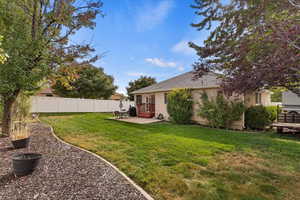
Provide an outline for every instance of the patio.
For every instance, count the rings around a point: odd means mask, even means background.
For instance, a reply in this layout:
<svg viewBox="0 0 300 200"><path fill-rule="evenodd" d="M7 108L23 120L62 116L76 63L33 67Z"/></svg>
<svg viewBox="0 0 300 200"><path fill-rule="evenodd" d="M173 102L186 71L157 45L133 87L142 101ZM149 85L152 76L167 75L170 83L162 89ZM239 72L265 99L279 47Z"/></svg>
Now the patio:
<svg viewBox="0 0 300 200"><path fill-rule="evenodd" d="M114 120L126 122L138 124L148 124L157 122L161 122L163 121L158 119L152 118L148 118L132 117L128 117L124 118L110 118Z"/></svg>

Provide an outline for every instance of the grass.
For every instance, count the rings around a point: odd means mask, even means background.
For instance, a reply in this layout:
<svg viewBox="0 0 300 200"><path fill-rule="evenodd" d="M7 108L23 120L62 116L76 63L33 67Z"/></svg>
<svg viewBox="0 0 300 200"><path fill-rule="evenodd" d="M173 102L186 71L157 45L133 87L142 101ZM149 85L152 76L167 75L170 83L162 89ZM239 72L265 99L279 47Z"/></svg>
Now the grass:
<svg viewBox="0 0 300 200"><path fill-rule="evenodd" d="M177 125L169 123L161 123L141 125L109 120L110 114L77 114L75 115L58 115L42 117L42 121L51 124L59 137L66 141L96 153L107 159L124 172L148 192L156 199L189 200L218 200L235 199L246 200L283 199L300 199L300 141L294 138L282 137L273 133L249 133L205 128L195 125Z"/></svg>

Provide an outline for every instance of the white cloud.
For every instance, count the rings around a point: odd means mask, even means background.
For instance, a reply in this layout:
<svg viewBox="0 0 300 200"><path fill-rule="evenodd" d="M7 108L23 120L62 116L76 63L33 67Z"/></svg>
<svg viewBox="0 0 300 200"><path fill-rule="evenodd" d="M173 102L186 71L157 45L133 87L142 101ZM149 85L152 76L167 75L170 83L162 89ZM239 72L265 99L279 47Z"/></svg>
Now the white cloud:
<svg viewBox="0 0 300 200"><path fill-rule="evenodd" d="M146 58L145 61L152 64L156 66L163 67L175 67L178 65L174 62L168 62L161 60L163 59L155 58Z"/></svg>
<svg viewBox="0 0 300 200"><path fill-rule="evenodd" d="M180 71L184 71L186 69L182 66L179 66L178 69Z"/></svg>
<svg viewBox="0 0 300 200"><path fill-rule="evenodd" d="M171 50L174 52L178 53L182 53L186 55L195 55L196 53L197 52L193 49L189 47L188 42L190 41L184 40L183 40L179 42L173 46Z"/></svg>
<svg viewBox="0 0 300 200"><path fill-rule="evenodd" d="M184 71L184 70L183 66L179 66L179 64L175 62L169 62L162 60L164 59L156 58L146 58L145 61L159 67L172 68L176 68L180 71Z"/></svg>
<svg viewBox="0 0 300 200"><path fill-rule="evenodd" d="M150 30L156 26L162 23L167 17L173 6L173 0L162 0L164 1L160 1L158 4L154 5L149 5L144 8L138 8L141 10L138 12L137 19L137 23L136 23L138 31L143 31Z"/></svg>
<svg viewBox="0 0 300 200"><path fill-rule="evenodd" d="M123 87L121 87L117 89L117 93L120 93L126 95L127 94L127 90Z"/></svg>
<svg viewBox="0 0 300 200"><path fill-rule="evenodd" d="M142 72L128 72L127 75L130 76L136 77L143 76L144 76L148 75Z"/></svg>

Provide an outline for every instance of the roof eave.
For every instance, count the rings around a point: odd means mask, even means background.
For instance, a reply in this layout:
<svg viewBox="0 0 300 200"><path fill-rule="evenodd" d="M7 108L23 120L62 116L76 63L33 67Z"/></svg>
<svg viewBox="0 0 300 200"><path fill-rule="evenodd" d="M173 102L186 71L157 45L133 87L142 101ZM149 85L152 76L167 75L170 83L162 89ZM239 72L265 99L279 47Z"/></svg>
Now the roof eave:
<svg viewBox="0 0 300 200"><path fill-rule="evenodd" d="M173 88L171 89L162 90L150 91L145 91L141 92L135 91L137 92L133 92L130 94L147 94L151 93L166 92L170 91L177 88ZM205 87L193 88L189 88L193 90L205 89L209 89L220 88L220 86L216 86L218 85L214 86Z"/></svg>

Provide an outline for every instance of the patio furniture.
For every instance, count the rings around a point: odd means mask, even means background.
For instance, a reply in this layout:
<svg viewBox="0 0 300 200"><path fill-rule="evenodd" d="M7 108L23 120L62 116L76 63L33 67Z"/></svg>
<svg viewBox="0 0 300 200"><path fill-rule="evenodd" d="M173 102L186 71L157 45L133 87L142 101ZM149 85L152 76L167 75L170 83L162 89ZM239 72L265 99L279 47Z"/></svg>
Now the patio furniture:
<svg viewBox="0 0 300 200"><path fill-rule="evenodd" d="M129 112L125 110L120 110L122 111L116 111L115 110L114 115L117 119L128 118L129 116Z"/></svg>

